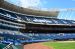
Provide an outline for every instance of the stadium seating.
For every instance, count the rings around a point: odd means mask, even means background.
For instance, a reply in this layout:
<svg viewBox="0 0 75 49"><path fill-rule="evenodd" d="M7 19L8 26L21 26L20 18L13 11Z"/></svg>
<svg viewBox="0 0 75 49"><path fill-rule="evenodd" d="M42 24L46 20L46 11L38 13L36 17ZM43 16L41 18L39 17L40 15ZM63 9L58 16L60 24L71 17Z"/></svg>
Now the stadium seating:
<svg viewBox="0 0 75 49"><path fill-rule="evenodd" d="M73 22L75 21L69 20L64 20L60 19L62 20L58 19L53 19L40 17L28 16L22 16L24 17L20 17L24 20L30 22L37 23L41 23L39 24L43 23L44 25L44 23L51 24L75 24Z"/></svg>
<svg viewBox="0 0 75 49"><path fill-rule="evenodd" d="M67 20L59 19L54 19L42 17L38 17L37 15L37 17L25 15L14 13L0 8L0 16L1 14L3 18L4 17L8 19L9 17L9 19L14 21L14 20L18 21L19 19L22 23L23 20L29 22L35 23L39 23L42 24L40 23L46 24L44 23L49 24L75 24L75 21L71 20Z"/></svg>
<svg viewBox="0 0 75 49"><path fill-rule="evenodd" d="M21 17L24 19L24 20L28 22L38 23L42 24L40 23L46 24L44 23L49 24L75 24L74 21L75 23L75 21L69 20L56 19L45 18L41 17L36 17L30 16Z"/></svg>
<svg viewBox="0 0 75 49"><path fill-rule="evenodd" d="M11 20L12 20L15 21L13 20L17 21L18 19L15 13L5 10L0 8L0 13L1 17Z"/></svg>
<svg viewBox="0 0 75 49"><path fill-rule="evenodd" d="M4 37L2 38L4 39L0 40L0 43L10 43L16 45L20 45L21 43L28 42L37 42L48 41L58 39L75 39L75 33L56 33L58 34L54 33L38 33L32 32L34 33L24 32L20 32L19 29L23 29L25 26L24 25L26 24L22 24L22 22L29 23L33 23L46 24L50 24L48 25L53 24L75 24L75 21L71 20L56 19L41 17L35 16L37 17L22 14L20 14L8 11L9 10L5 10L0 8L0 37ZM70 30L74 29L73 30L75 29L75 28L71 28ZM58 28L59 31L61 29L59 28ZM57 29L56 27L55 30L57 30ZM9 21L12 20L14 21ZM51 28L53 29L55 28ZM64 29L66 29L65 27Z"/></svg>
<svg viewBox="0 0 75 49"><path fill-rule="evenodd" d="M65 33L59 34L61 33L57 34L52 33L54 34L48 33L47 34L41 33L42 34L36 33L17 33L15 30L14 32L12 31L13 32L9 31L5 32L7 31L3 32L0 31L0 36L5 38L0 42L3 43L7 43L18 44L18 45L25 42L37 42L48 41L58 39L75 39L75 33Z"/></svg>

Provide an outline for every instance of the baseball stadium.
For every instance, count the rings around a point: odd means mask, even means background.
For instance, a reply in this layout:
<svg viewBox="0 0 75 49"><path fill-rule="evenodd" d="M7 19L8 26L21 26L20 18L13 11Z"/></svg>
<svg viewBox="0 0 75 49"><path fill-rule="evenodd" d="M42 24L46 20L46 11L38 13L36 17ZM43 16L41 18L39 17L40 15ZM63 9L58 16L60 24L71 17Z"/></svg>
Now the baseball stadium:
<svg viewBox="0 0 75 49"><path fill-rule="evenodd" d="M68 8L61 10L60 11L58 7L58 11L57 9L45 10L35 9L37 8L33 9L35 8L25 8L14 4L7 0L0 0L0 49L75 49L75 20L73 17L72 19L67 19L66 16L68 16L68 18L72 17L71 16L75 17L75 12L74 8L69 8L68 10ZM64 19L60 18L57 17L60 15L65 17ZM61 11L65 12L62 14L60 14ZM20 4L22 3L17 3Z"/></svg>

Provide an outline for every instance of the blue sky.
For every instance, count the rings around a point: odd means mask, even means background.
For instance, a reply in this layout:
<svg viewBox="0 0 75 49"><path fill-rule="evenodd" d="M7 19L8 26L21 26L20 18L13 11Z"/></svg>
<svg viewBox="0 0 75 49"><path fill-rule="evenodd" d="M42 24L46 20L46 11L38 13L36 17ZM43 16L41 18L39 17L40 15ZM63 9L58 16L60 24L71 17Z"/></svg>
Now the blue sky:
<svg viewBox="0 0 75 49"><path fill-rule="evenodd" d="M26 7L35 7L40 8L38 7L43 8L45 9L43 10L47 9L58 8L62 9L67 8L75 8L75 0L6 0L9 2L19 6ZM62 19L66 19L75 20L75 11L69 11L71 10L67 11L61 11L58 16L58 18Z"/></svg>
<svg viewBox="0 0 75 49"><path fill-rule="evenodd" d="M40 2L38 5L40 5L41 7L44 7L44 8L75 8L75 0L39 0L39 1L37 0L37 2ZM17 1L20 1L20 0L8 0L10 2L15 4L20 5L20 2ZM31 0L32 2L34 2L34 0ZM25 1L29 2L30 0L29 1L26 0ZM21 0L22 2L23 0ZM40 4L40 3L42 3ZM37 4L37 3L36 4Z"/></svg>
<svg viewBox="0 0 75 49"><path fill-rule="evenodd" d="M75 6L75 0L44 0L45 1L47 2L43 5L43 7L52 8L74 8ZM43 0L42 0L42 1L43 1Z"/></svg>

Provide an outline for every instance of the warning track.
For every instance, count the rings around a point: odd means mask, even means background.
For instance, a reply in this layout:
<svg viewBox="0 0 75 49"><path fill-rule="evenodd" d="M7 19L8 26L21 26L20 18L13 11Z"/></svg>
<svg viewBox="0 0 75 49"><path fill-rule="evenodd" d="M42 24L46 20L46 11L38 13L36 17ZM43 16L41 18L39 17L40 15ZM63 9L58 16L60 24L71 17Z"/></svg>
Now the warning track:
<svg viewBox="0 0 75 49"><path fill-rule="evenodd" d="M48 47L40 43L32 43L34 44L30 44L24 45L24 49L54 49L52 47Z"/></svg>

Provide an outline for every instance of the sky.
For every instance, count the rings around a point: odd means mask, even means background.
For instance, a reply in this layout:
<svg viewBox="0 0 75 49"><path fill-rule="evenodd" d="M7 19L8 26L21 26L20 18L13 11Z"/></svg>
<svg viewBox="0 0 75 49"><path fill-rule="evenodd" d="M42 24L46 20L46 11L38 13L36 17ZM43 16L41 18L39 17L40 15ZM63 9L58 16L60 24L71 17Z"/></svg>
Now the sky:
<svg viewBox="0 0 75 49"><path fill-rule="evenodd" d="M20 6L26 8L38 9L45 10L56 9L60 9L71 8L75 8L75 0L5 0L7 1L18 6ZM67 11L64 10L60 11L60 12L58 16L58 18L63 19L75 20L75 10L71 10Z"/></svg>

